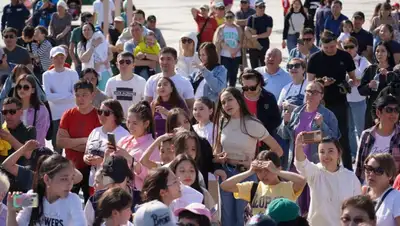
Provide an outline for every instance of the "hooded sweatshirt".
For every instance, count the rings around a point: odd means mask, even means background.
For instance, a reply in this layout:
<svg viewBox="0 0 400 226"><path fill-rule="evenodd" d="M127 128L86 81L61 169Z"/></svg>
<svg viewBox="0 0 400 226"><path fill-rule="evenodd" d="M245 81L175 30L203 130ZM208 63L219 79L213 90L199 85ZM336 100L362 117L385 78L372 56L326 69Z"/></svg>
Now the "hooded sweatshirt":
<svg viewBox="0 0 400 226"><path fill-rule="evenodd" d="M177 74L179 74L188 78L189 78L192 73L198 71L198 69L194 68L192 65L193 62L200 64L201 62L199 58L198 54L195 50L194 52L193 56L189 57L187 57L183 56L183 48L181 42L179 42L179 46L178 61L176 67ZM198 45L197 33L195 32L187 32L189 33L184 33L180 38L180 39L184 38L188 38L193 40L194 42L194 48L196 49L197 43Z"/></svg>

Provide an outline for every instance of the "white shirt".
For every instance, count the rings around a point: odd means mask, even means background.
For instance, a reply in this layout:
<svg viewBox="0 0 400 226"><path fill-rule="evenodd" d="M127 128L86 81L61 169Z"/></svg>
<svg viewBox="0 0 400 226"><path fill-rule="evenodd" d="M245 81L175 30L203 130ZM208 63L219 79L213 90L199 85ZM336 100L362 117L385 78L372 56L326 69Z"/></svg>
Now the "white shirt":
<svg viewBox="0 0 400 226"><path fill-rule="evenodd" d="M214 125L211 121L204 126L205 127L200 127L199 124L192 125L194 130L199 136L204 138L207 139L211 146L213 146L214 139L213 138L213 129Z"/></svg>
<svg viewBox="0 0 400 226"><path fill-rule="evenodd" d="M107 82L105 89L106 95L120 102L123 108L125 115L127 114L129 107L134 105L143 99L144 95L144 91L146 83L146 80L138 75L134 74L134 75L130 80L126 81L123 80L120 74L110 78Z"/></svg>
<svg viewBox="0 0 400 226"><path fill-rule="evenodd" d="M100 0L96 0L93 4L93 9L96 14L97 19L96 24L100 26L104 20L104 15L103 2ZM115 11L115 6L113 1L111 0L109 0L108 20L109 24L112 24L113 22L112 12Z"/></svg>
<svg viewBox="0 0 400 226"><path fill-rule="evenodd" d="M363 75L364 70L370 65L369 61L364 57L358 55L354 58L354 62L356 67L355 71L355 75L357 79L361 79ZM355 86L351 88L351 93L349 94L347 94L347 98L348 102L359 102L365 100L366 97L360 95L357 87Z"/></svg>
<svg viewBox="0 0 400 226"><path fill-rule="evenodd" d="M174 83L180 96L185 100L194 98L194 91L192 85L188 79L181 75L177 74L173 75L175 76L170 77L170 78ZM145 87L145 97L152 97L154 100L157 96L156 89L158 80L163 77L163 73L159 73L150 77L147 81Z"/></svg>
<svg viewBox="0 0 400 226"><path fill-rule="evenodd" d="M278 102L278 106L281 106L284 101L288 98L294 96L298 96L296 95L301 94L305 95L305 89L308 83L307 79L305 79L304 82L297 85L293 84L293 82L292 82L288 84L283 87L279 96ZM304 101L305 103L305 99L304 97Z"/></svg>
<svg viewBox="0 0 400 226"><path fill-rule="evenodd" d="M257 71L263 75L264 80L265 84L264 88L268 91L274 94L275 98L278 99L281 91L283 87L293 81L292 80L292 79L288 72L281 68L274 74L269 74L266 70L266 66L262 66L255 69Z"/></svg>
<svg viewBox="0 0 400 226"><path fill-rule="evenodd" d="M350 33L346 33L342 32L341 33L338 38L337 40L341 42L342 43L342 47L343 47L343 43L345 40L346 39L350 37L351 36Z"/></svg>
<svg viewBox="0 0 400 226"><path fill-rule="evenodd" d="M351 197L361 194L361 185L358 179L353 172L350 171L341 166L338 171L332 173L324 169L324 168L320 163L315 164L306 159L302 162L300 162L295 159L294 164L298 172L305 177L309 186L311 201L309 209L308 218L310 225L321 226L336 226L340 225L341 207L343 201Z"/></svg>
<svg viewBox="0 0 400 226"><path fill-rule="evenodd" d="M178 61L176 67L176 73L188 78L192 75L192 73L199 71L200 70L194 67L193 68L193 63L197 63L200 64L201 62L198 56L198 55L197 51L193 56L189 57L181 56L178 57Z"/></svg>
<svg viewBox="0 0 400 226"><path fill-rule="evenodd" d="M50 70L43 73L43 88L46 94L47 100L48 100L52 115L52 120L59 120L64 112L69 109L75 107L74 92L74 85L79 79L78 73L74 70L67 68L65 68L63 72L56 72L55 69Z"/></svg>
<svg viewBox="0 0 400 226"><path fill-rule="evenodd" d="M225 26L223 29L222 33L223 35L223 40L225 44L231 48L237 48L240 40L237 28L233 26ZM231 58L231 54L230 53L227 49L223 48L222 49L220 55L226 57ZM236 55L236 57L242 56L241 55L241 51L238 51Z"/></svg>
<svg viewBox="0 0 400 226"><path fill-rule="evenodd" d="M85 154L91 154L103 157L108 143L108 138L107 134L103 130L103 126L93 129L89 136L87 141L86 146ZM128 131L121 126L119 126L111 133L114 133L116 142L117 143L124 137L128 135L130 135ZM92 186L94 185L94 180L96 171L98 167L92 165L89 178L89 185Z"/></svg>
<svg viewBox="0 0 400 226"><path fill-rule="evenodd" d="M206 81L204 78L200 83L196 90L195 97L195 99L198 99L204 96L204 87L206 83Z"/></svg>
<svg viewBox="0 0 400 226"><path fill-rule="evenodd" d="M50 204L44 196L43 199L43 214L39 224L35 226L61 225L66 226L87 226L86 221L82 207L82 203L78 195L70 192L66 198L59 198L54 202ZM25 208L17 214L17 221L19 226L28 226L30 220L32 208ZM32 194L32 191L27 192Z"/></svg>
<svg viewBox="0 0 400 226"><path fill-rule="evenodd" d="M378 210L376 212L377 222L377 226L397 226L395 219L395 218L400 216L400 192L397 190L393 189L385 198ZM385 193L385 191L380 198L375 201L379 202L379 201Z"/></svg>
<svg viewBox="0 0 400 226"><path fill-rule="evenodd" d="M389 153L390 146L390 142L393 136L395 131L394 131L388 136L382 136L375 132L375 141L371 149L370 155L374 154L383 153Z"/></svg>

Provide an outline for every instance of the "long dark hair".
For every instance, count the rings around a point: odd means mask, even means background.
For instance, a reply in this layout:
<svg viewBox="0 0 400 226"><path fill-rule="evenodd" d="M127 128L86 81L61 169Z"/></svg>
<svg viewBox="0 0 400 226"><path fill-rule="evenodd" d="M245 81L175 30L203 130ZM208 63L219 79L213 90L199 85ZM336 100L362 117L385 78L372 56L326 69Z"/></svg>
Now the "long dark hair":
<svg viewBox="0 0 400 226"><path fill-rule="evenodd" d="M168 189L168 176L170 173L170 169L166 167L160 167L151 173L145 178L141 193L141 197L143 203L155 200L157 200L161 202L163 201L159 191Z"/></svg>
<svg viewBox="0 0 400 226"><path fill-rule="evenodd" d="M33 72L25 65L21 64L17 64L13 69L12 72L11 70L12 75L11 77L13 82L16 82L17 78L16 80L17 73L19 75L17 76L24 74L33 74Z"/></svg>
<svg viewBox="0 0 400 226"><path fill-rule="evenodd" d="M376 45L375 52L376 50L378 46L383 45L387 51L387 59L388 63L391 68L395 66L395 64L394 55L390 45L389 42L386 41L380 42ZM388 25L387 27L391 27L393 30L392 26ZM375 53L374 52L374 55L375 57Z"/></svg>
<svg viewBox="0 0 400 226"><path fill-rule="evenodd" d="M136 115L141 121L146 122L144 121L149 121L149 125L147 129L147 134L151 133L153 138L155 139L156 138L154 130L154 122L152 113L150 105L147 101L140 101L140 102L133 106L132 106L128 109L128 113L131 113L136 114Z"/></svg>
<svg viewBox="0 0 400 226"><path fill-rule="evenodd" d="M157 84L163 80L167 80L171 86L172 90L169 100L167 102L173 106L171 107L180 107L184 101L180 96L176 87L174 83L170 78L166 77L161 77L157 82ZM155 107L161 105L162 101L163 102L161 97L159 95L156 100L151 104L152 111L155 112Z"/></svg>
<svg viewBox="0 0 400 226"><path fill-rule="evenodd" d="M188 121L190 124L190 131L194 131L192 127L190 118L187 112L184 110L180 108L174 108L170 110L167 116L166 123L166 133L172 133L174 129L178 127L178 119L179 115L183 115Z"/></svg>
<svg viewBox="0 0 400 226"><path fill-rule="evenodd" d="M203 64L207 69L211 71L212 70L217 66L219 65L219 57L217 52L216 47L213 43L209 42L205 42L201 44L199 50L198 49L199 54L200 52L203 48L207 56L207 62Z"/></svg>
<svg viewBox="0 0 400 226"><path fill-rule="evenodd" d="M176 156L180 154L184 154L185 152L185 148L186 140L191 139L192 139L195 141L196 145L196 156L194 160L196 161L198 167L202 166L201 165L201 157L200 144L198 136L195 132L191 131L181 131L183 132L178 132L174 137L172 141L173 141L175 156Z"/></svg>
<svg viewBox="0 0 400 226"><path fill-rule="evenodd" d="M294 8L293 6L295 2L299 2L301 6L300 9L300 11L299 12L304 15L306 15L306 14L303 4L301 0L294 0L290 5L289 11L290 13L294 13Z"/></svg>
<svg viewBox="0 0 400 226"><path fill-rule="evenodd" d="M33 76L33 75L24 74L19 77L16 83L16 85L19 85L22 81L26 81L32 86L30 87L36 91L30 95L30 104L35 110L39 110L41 105L43 104L38 97L37 92L36 80L35 79ZM15 97L21 100L21 99L18 94L18 91L15 87L14 92L14 97Z"/></svg>
<svg viewBox="0 0 400 226"><path fill-rule="evenodd" d="M93 33L95 33L95 29L94 25L88 22L86 22L82 24L81 27L81 41L80 41L82 45L82 47L85 51L86 49L86 45L88 40L84 37L83 32L83 28L85 25L89 25L92 29Z"/></svg>
<svg viewBox="0 0 400 226"><path fill-rule="evenodd" d="M189 161L192 165L194 168L196 176L195 179L194 183L190 186L194 189L203 194L199 181L199 170L196 164L195 160L192 159L189 155L185 154L180 154L175 157L175 158L170 164L170 169L176 174L177 167L184 161Z"/></svg>
<svg viewBox="0 0 400 226"><path fill-rule="evenodd" d="M44 176L46 175L51 178L52 178L63 169L73 166L69 160L58 154L54 154L50 156L42 156L39 160L37 165L37 169L34 177L33 186L33 192L38 193L38 198L39 204L37 208L32 208L32 211L29 225L33 225L40 224L40 220L43 214L43 199L46 194L46 185L44 181Z"/></svg>

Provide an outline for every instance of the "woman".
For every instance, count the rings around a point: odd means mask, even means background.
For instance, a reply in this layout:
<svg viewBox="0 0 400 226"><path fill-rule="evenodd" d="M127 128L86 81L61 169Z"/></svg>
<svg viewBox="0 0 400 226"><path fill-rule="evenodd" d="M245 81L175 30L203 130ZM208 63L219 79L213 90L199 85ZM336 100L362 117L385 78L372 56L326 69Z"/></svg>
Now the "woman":
<svg viewBox="0 0 400 226"><path fill-rule="evenodd" d="M364 129L365 115L366 107L366 103L365 96L360 95L356 85L354 87L354 82L360 83L364 70L370 65L369 61L364 57L357 54L358 50L358 43L357 39L353 37L349 37L343 41L343 49L349 53L352 57L354 61L356 67L355 74L358 81L352 81L351 79L347 79L348 83L351 87L351 93L347 93L347 100L349 104L349 139L352 157L355 160L357 149L357 140L361 137L361 133Z"/></svg>
<svg viewBox="0 0 400 226"><path fill-rule="evenodd" d="M221 90L226 87L227 83L227 71L224 66L220 65L218 62L218 55L216 50L216 46L212 43L206 42L202 43L199 49L200 58L202 63L200 64L192 64L199 70L191 75L191 80L194 90L195 94L195 98L199 98L203 96L207 97L213 101L216 101Z"/></svg>
<svg viewBox="0 0 400 226"><path fill-rule="evenodd" d="M321 102L323 100L324 86L320 81L312 81L307 86L305 91L306 95L304 104L296 108L291 113L289 109L285 110L283 116L283 121L278 130L278 134L284 139L289 140L288 169L294 170L293 162L294 158L295 138L302 132L308 132L317 130L321 130L323 137L331 137L339 140L340 134L338 126L338 122L334 114L329 109L325 108ZM314 163L319 163L318 150L318 144L309 144L304 147L304 152L308 160ZM309 188L307 185L298 200L301 211L304 213L308 212L310 201Z"/></svg>
<svg viewBox="0 0 400 226"><path fill-rule="evenodd" d="M379 154L370 155L364 162L365 175L367 187L363 187L363 191L376 203L375 208L377 226L400 226L400 214L398 210L400 209L400 192L392 188L392 184L397 174L397 170L395 162L392 156L387 153L381 153Z"/></svg>
<svg viewBox="0 0 400 226"><path fill-rule="evenodd" d="M307 15L305 11L302 3L301 0L293 0L290 6L289 13L285 15L283 34L282 48L286 48L286 45L289 54L292 49L296 48L297 42L297 38L298 40L300 36L300 32L304 29L302 28L307 27L308 22Z"/></svg>
<svg viewBox="0 0 400 226"><path fill-rule="evenodd" d="M91 169L89 179L89 186L94 187L94 177L97 170L102 163L104 158L104 154L107 150L108 138L108 133L112 133L115 137L115 141L118 142L122 138L129 135L128 131L123 128L122 125L124 119L124 115L122 107L120 103L116 100L109 99L103 102L100 107L97 111L100 123L103 125L94 129L90 134L87 140L85 153L83 158L86 164L90 165Z"/></svg>
<svg viewBox="0 0 400 226"><path fill-rule="evenodd" d="M242 62L242 52L241 54L243 39L243 31L241 27L235 24L235 15L232 11L228 11L225 15L225 23L218 27L214 34L213 42L217 49L217 53L220 57L220 61L223 66L227 69L227 75L229 86L234 87L236 86L237 74L238 74L239 66ZM200 57L204 63L202 57L200 51Z"/></svg>
<svg viewBox="0 0 400 226"><path fill-rule="evenodd" d="M50 117L49 112L46 107L38 98L36 94L37 87L36 85L36 81L33 75L24 74L18 78L14 92L14 97L20 99L23 105L22 109L23 109L22 121L25 126L32 126L36 128L36 139L40 145L39 147L45 147L45 140L48 130L50 127Z"/></svg>
<svg viewBox="0 0 400 226"><path fill-rule="evenodd" d="M350 198L346 200L342 203L341 210L342 212L340 220L341 220L341 226L361 225L366 226L376 226L376 219L374 203L372 201L368 196L359 195Z"/></svg>
<svg viewBox="0 0 400 226"><path fill-rule="evenodd" d="M196 48L198 41L196 32L187 32L189 33L184 33L181 37L179 43L179 50L177 62L176 67L177 74L179 74L188 78L190 78L191 74L198 71L193 65L193 61L196 64L201 64L201 62L198 53L196 52Z"/></svg>
<svg viewBox="0 0 400 226"><path fill-rule="evenodd" d="M111 77L111 73L110 62L113 57L112 51L109 51L107 39L104 36L100 31L96 32L94 26L90 23L87 22L82 25L81 41L78 44L77 50L79 58L82 63L82 69L93 68L97 71L100 76L98 86L100 90L104 91L107 80Z"/></svg>
<svg viewBox="0 0 400 226"><path fill-rule="evenodd" d="M305 132L302 132L297 135L295 151L295 159L294 164L298 172L305 177L310 188L311 202L308 214L308 220L311 225L318 225L335 226L340 225L340 208L342 201L353 196L361 194L361 185L357 177L349 170L343 167L340 160L343 151L338 140L324 138L318 145L318 157L320 163L316 164L309 161L304 151L304 147L306 146Z"/></svg>
<svg viewBox="0 0 400 226"><path fill-rule="evenodd" d="M42 26L38 26L35 28L34 37L34 41L35 41L32 45L33 65L34 63L33 68L35 75L39 80L41 83L42 79L42 73L46 71L50 66L51 65L50 52L52 48L51 44L47 39L48 32L46 28Z"/></svg>
<svg viewBox="0 0 400 226"><path fill-rule="evenodd" d="M214 153L217 162L224 163L223 169L229 177L233 176L250 168L250 164L256 155L256 149L258 141L262 141L269 146L271 150L281 156L283 153L282 149L273 137L269 133L262 123L251 114L248 109L241 93L237 88L229 87L221 91L219 97L214 120L214 131L216 131L216 141L214 145ZM222 212L222 225L244 225L243 211L247 203L242 200L236 200L232 193L221 190ZM253 175L245 179L253 181L257 178ZM237 216L232 218L232 213Z"/></svg>
<svg viewBox="0 0 400 226"><path fill-rule="evenodd" d="M101 104L104 100L108 99L108 96L102 91L97 87L99 83L99 75L94 68L85 68L81 73L81 78L89 82L93 85L94 89L95 96L92 103L95 108L100 108Z"/></svg>
<svg viewBox="0 0 400 226"><path fill-rule="evenodd" d="M395 33L393 29L393 26L386 24L382 24L384 25L381 25L378 38L375 39L374 43L374 47L373 49L375 50L377 45L379 42L380 41L384 41L388 43L393 54L395 64L396 64L400 63L400 45L395 39L394 41L395 35Z"/></svg>
<svg viewBox="0 0 400 226"><path fill-rule="evenodd" d="M386 3L382 3L379 9L379 14L376 16L372 18L370 27L369 31L375 36L378 35L381 25L387 24L385 25L390 25L397 28L398 26L398 21L395 20L392 16L391 11L392 13L392 8L390 4L391 3L384 2Z"/></svg>
<svg viewBox="0 0 400 226"><path fill-rule="evenodd" d="M391 72L395 65L393 55L390 48L389 43L385 42L380 42L377 46L375 50L375 55L377 63L371 65L364 70L362 77L361 82L358 87L359 95L366 96L367 102L367 106L365 116L365 123L364 128L366 129L371 127L375 124L373 120L371 112L373 104L379 94L381 90L387 86L387 78L386 76L390 70Z"/></svg>
<svg viewBox="0 0 400 226"><path fill-rule="evenodd" d="M62 44L69 45L71 32L72 18L72 17L68 12L68 7L66 2L62 0L60 0L57 4L57 12L56 12L52 15L51 20L49 26L49 31L50 35L48 36L52 37L55 42L57 46Z"/></svg>

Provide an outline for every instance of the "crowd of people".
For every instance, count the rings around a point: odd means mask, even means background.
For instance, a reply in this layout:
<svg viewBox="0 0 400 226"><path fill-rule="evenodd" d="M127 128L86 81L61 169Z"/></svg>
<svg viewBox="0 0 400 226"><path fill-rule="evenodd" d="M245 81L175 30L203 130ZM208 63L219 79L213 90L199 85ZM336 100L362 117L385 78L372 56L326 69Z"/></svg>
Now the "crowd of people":
<svg viewBox="0 0 400 226"><path fill-rule="evenodd" d="M82 11L82 1L46 0L26 1L12 0L3 9L1 31L5 46L0 49L0 106L1 110L0 149L0 225L115 226L335 226L400 226L400 121L400 4L388 1L379 3L374 10L369 29L364 30L365 14L358 10L352 15L342 15L342 9L347 4L338 0L282 0L284 22L281 47L271 45L270 40L276 19L265 13L267 3L262 0L240 0L239 7L231 0L217 0L190 10L197 28L180 36L178 49L171 48L165 40L154 15L145 16L145 12L126 1L94 0L92 12ZM282 51L288 51L289 59L284 64ZM72 21L80 18L80 26L74 27ZM116 15L116 5L122 9L122 14Z"/></svg>

